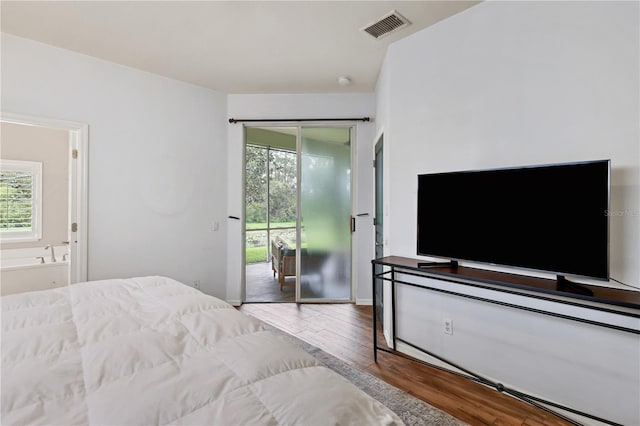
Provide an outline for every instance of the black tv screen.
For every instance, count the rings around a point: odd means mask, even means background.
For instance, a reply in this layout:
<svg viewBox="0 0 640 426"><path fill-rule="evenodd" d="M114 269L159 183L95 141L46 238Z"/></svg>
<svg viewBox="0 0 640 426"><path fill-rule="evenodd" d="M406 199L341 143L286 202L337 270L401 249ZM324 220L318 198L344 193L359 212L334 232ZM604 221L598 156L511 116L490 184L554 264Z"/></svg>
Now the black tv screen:
<svg viewBox="0 0 640 426"><path fill-rule="evenodd" d="M609 220L610 160L557 164L503 169L426 174L418 175L418 196L417 255L470 261L607 280L609 276Z"/></svg>

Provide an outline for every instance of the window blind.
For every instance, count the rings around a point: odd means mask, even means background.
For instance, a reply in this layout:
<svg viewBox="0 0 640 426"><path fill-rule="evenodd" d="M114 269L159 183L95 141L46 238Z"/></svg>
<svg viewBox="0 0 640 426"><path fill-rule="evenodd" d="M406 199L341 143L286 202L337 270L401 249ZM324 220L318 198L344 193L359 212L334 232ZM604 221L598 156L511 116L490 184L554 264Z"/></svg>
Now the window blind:
<svg viewBox="0 0 640 426"><path fill-rule="evenodd" d="M26 171L16 171L2 170L0 173L0 232L27 232L32 230L33 218L34 211L33 206L33 201L34 177L33 173Z"/></svg>

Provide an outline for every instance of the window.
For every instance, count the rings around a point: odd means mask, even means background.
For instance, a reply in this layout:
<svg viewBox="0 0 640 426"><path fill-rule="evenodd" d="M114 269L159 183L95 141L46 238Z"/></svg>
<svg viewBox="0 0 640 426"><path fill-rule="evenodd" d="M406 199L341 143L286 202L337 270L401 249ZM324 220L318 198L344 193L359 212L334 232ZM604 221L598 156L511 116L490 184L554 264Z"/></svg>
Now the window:
<svg viewBox="0 0 640 426"><path fill-rule="evenodd" d="M0 160L0 240L4 242L13 242L36 241L42 238L42 199L41 195L42 181L42 163L38 162L9 160Z"/></svg>

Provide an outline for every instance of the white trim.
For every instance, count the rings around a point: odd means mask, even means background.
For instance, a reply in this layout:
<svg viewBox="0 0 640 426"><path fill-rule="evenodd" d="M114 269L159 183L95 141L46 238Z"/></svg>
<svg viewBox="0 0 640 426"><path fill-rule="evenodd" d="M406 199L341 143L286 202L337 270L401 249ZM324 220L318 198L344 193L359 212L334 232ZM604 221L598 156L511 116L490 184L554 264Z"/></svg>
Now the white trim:
<svg viewBox="0 0 640 426"><path fill-rule="evenodd" d="M88 280L88 237L87 233L88 221L88 124L45 117L39 117L2 111L0 115L0 121L9 123L42 127L65 130L69 132L69 150L70 156L74 149L78 152L77 159L70 161L70 184L69 191L70 197L69 224L70 228L72 223L77 223L77 232L73 233L69 227L70 245L70 283L84 282Z"/></svg>
<svg viewBox="0 0 640 426"><path fill-rule="evenodd" d="M363 299L365 298L357 298L355 303L357 304L355 305L371 306L373 303L373 299L371 298Z"/></svg>
<svg viewBox="0 0 640 426"><path fill-rule="evenodd" d="M387 328L386 327L383 331L383 336L384 334L385 341L388 347L392 347L393 345L391 331Z"/></svg>
<svg viewBox="0 0 640 426"><path fill-rule="evenodd" d="M235 304L228 302L236 306L240 306L246 299L246 270L247 266L246 261L246 188L246 156L247 134L247 128L243 124L242 133L242 207L242 211L240 219L241 221L241 237L242 241L240 245L241 249L241 265L242 265L240 278L241 280L240 301L233 301L239 304ZM270 243L267 240L267 245ZM267 246L267 252L269 249Z"/></svg>
<svg viewBox="0 0 640 426"><path fill-rule="evenodd" d="M242 301L233 299L234 300L227 300L227 303L231 304L233 306L240 306L242 305Z"/></svg>

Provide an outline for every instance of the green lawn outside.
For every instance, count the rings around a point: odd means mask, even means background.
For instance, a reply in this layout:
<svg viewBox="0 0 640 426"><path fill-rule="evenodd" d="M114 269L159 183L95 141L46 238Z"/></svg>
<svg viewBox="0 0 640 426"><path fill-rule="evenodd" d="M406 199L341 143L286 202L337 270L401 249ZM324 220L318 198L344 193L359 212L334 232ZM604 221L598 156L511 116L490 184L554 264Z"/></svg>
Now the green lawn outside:
<svg viewBox="0 0 640 426"><path fill-rule="evenodd" d="M246 247L246 262L247 264L263 262L267 262L267 247Z"/></svg>
<svg viewBox="0 0 640 426"><path fill-rule="evenodd" d="M272 229L276 228L280 228L295 227L297 222L293 221L291 222L280 222L282 223L272 222L270 223ZM246 223L246 229L248 230L261 229L267 229L267 225L266 221L261 223Z"/></svg>
<svg viewBox="0 0 640 426"><path fill-rule="evenodd" d="M247 234L247 244L245 249L246 257L246 264L264 262L268 261L267 256L267 247L264 240L266 233L256 232L252 233L253 237L250 238L250 234ZM274 222L270 223L272 231L277 231L278 228L295 228L297 222L294 221L290 222ZM246 223L246 227L247 231L250 231L258 229L265 229L267 226L266 222L260 223Z"/></svg>
<svg viewBox="0 0 640 426"><path fill-rule="evenodd" d="M30 225L29 227L11 226L14 224L7 224L4 220L0 225L0 232L6 232L8 236L10 232L31 232L32 229Z"/></svg>

